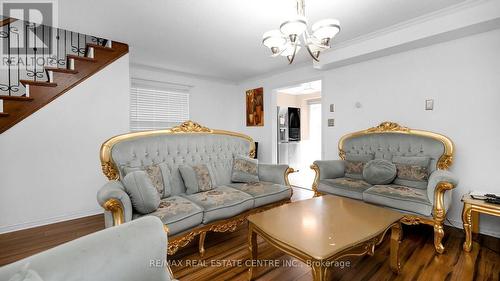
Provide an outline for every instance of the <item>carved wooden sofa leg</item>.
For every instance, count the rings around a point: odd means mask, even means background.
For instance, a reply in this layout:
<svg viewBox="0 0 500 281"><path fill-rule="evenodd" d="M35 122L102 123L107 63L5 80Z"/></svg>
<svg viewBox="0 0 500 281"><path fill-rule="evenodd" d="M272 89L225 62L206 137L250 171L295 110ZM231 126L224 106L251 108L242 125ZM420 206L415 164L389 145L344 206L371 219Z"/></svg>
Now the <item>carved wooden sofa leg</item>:
<svg viewBox="0 0 500 281"><path fill-rule="evenodd" d="M446 212L444 206L444 196L445 192L454 188L454 185L448 182L440 182L436 185L436 189L434 195L434 210L433 214L434 222L434 245L437 253L442 254L445 249L442 244L442 240L444 236L443 224L446 216Z"/></svg>
<svg viewBox="0 0 500 281"><path fill-rule="evenodd" d="M205 232L201 232L199 236L199 253L201 258L203 258L205 253L204 242L205 242L206 232L204 231Z"/></svg>
<svg viewBox="0 0 500 281"><path fill-rule="evenodd" d="M445 248L444 247L442 244L442 240L444 236L444 230L442 224L442 223L435 222L434 227L434 243L435 249L437 253L441 254L443 253Z"/></svg>

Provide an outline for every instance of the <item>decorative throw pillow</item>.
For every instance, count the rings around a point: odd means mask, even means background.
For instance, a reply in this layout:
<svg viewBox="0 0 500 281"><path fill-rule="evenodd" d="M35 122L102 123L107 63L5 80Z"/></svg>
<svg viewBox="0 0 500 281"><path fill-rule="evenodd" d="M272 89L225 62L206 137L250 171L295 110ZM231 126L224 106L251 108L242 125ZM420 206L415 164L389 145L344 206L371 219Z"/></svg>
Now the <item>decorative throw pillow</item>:
<svg viewBox="0 0 500 281"><path fill-rule="evenodd" d="M374 159L366 163L363 170L363 177L365 181L371 184L375 185L388 184L392 182L396 176L397 172L396 165L387 160L383 159Z"/></svg>
<svg viewBox="0 0 500 281"><path fill-rule="evenodd" d="M233 182L248 183L252 183L259 182L258 169L258 159L253 159L239 155L235 155L234 157L232 171L231 181Z"/></svg>
<svg viewBox="0 0 500 281"><path fill-rule="evenodd" d="M128 173L123 179L123 182L126 190L130 197L132 205L136 211L142 214L147 214L155 211L158 207L161 199L157 189L146 172L142 170L139 170Z"/></svg>
<svg viewBox="0 0 500 281"><path fill-rule="evenodd" d="M169 169L166 163L161 163L159 164L154 164L149 166L139 167L126 167L123 169L125 174L126 175L134 171L138 171L142 170L145 171L160 195L161 198L166 198L170 196L172 188L171 179L172 177Z"/></svg>
<svg viewBox="0 0 500 281"><path fill-rule="evenodd" d="M372 154L359 155L355 154L346 154L345 167L345 177L356 179L363 179L363 170L364 166L366 163L374 158L374 155Z"/></svg>
<svg viewBox="0 0 500 281"><path fill-rule="evenodd" d="M213 172L211 170L210 166L203 164L197 164L199 165L188 166L186 165L178 167L187 190L186 193L188 194L192 194L205 191L211 190L214 186L212 176Z"/></svg>
<svg viewBox="0 0 500 281"><path fill-rule="evenodd" d="M417 188L426 189L430 173L429 169L430 163L430 157L422 156L394 156L391 162L395 163L397 170L397 176L393 183L397 184Z"/></svg>

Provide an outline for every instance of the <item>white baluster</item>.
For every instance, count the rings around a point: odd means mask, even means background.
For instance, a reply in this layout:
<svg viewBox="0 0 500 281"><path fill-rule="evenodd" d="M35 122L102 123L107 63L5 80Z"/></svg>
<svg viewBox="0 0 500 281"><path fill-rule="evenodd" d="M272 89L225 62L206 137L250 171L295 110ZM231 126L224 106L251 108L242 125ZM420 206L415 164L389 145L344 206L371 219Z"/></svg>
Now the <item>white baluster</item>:
<svg viewBox="0 0 500 281"><path fill-rule="evenodd" d="M25 85L26 90L25 95L26 97L30 97L30 85L28 84Z"/></svg>
<svg viewBox="0 0 500 281"><path fill-rule="evenodd" d="M90 47L88 48L87 57L92 58L94 58L94 48L92 47Z"/></svg>
<svg viewBox="0 0 500 281"><path fill-rule="evenodd" d="M1 113L5 112L3 110L3 99L0 99L0 113Z"/></svg>
<svg viewBox="0 0 500 281"><path fill-rule="evenodd" d="M48 82L51 83L55 82L54 81L54 75L53 71L49 70L50 71L47 71L48 78Z"/></svg>
<svg viewBox="0 0 500 281"><path fill-rule="evenodd" d="M75 70L75 62L73 58L69 58L67 64L68 62L68 69L71 70Z"/></svg>

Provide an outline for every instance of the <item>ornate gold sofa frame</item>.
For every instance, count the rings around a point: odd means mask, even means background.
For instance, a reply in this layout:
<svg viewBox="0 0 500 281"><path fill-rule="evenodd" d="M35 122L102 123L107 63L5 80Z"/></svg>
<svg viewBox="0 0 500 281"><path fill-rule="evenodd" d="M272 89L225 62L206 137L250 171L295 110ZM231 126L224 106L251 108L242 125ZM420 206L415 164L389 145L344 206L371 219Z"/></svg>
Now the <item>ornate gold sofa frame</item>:
<svg viewBox="0 0 500 281"><path fill-rule="evenodd" d="M391 134L408 135L425 138L429 138L437 141L442 144L442 154L436 159L435 168L440 171L446 170L451 166L453 159L454 146L452 141L447 137L443 135L427 131L411 129L392 122L384 122L375 127L345 135L341 138L338 144L339 157L344 161L346 157L346 151L345 142L351 139L376 134ZM444 236L443 223L446 217L445 200L445 192L451 190L456 187L458 180L449 174L447 174L442 177L438 177L434 189L433 197L432 216L428 217L418 214L407 214L401 220L401 222L408 225L426 224L434 227L434 243L436 251L441 254L445 250L441 240ZM322 178L320 166L316 162L309 167L315 171L315 178L312 187L315 196L320 196L324 194L317 189ZM446 201L451 201L451 193L450 196Z"/></svg>
<svg viewBox="0 0 500 281"><path fill-rule="evenodd" d="M105 176L112 182L119 182L121 175L119 169L112 159L112 150L114 145L121 142L143 137L169 135L176 135L183 134L187 135L208 134L222 135L242 138L249 142L249 148L248 155L252 158L255 154L255 145L252 138L246 135L229 131L210 129L191 121L187 121L179 126L164 130L139 132L120 135L112 138L108 140L102 145L100 155L102 170ZM208 231L221 232L234 231L240 224L244 223L249 215L256 213L290 202L290 198L288 198L245 211L233 217L225 219L217 220L207 224L202 224L169 237L168 246L168 254L172 255L180 249L190 243L195 237L199 235L199 252L202 257L205 251L204 246L205 235ZM107 195L105 200L99 199L100 195L98 193L98 199L101 205L106 211L107 220L114 225L119 225L125 222L126 211L123 205L123 193L119 192L121 195L115 194ZM294 172L293 168L288 167L284 169L281 177L282 183L291 188L288 177L290 173ZM169 234L169 229L166 224L164 230Z"/></svg>

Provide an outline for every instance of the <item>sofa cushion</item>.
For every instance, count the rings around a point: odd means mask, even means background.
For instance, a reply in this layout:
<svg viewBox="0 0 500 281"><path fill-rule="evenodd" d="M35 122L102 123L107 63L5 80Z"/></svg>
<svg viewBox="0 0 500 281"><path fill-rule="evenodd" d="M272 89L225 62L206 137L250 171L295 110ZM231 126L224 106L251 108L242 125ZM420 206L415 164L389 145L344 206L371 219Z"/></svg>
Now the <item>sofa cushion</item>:
<svg viewBox="0 0 500 281"><path fill-rule="evenodd" d="M396 176L397 172L396 165L387 160L381 159L375 159L366 163L366 164L363 170L363 177L365 181L371 184L388 184L392 182Z"/></svg>
<svg viewBox="0 0 500 281"><path fill-rule="evenodd" d="M188 194L192 194L200 192L205 191L211 190L214 186L213 173L210 166L206 164L199 164L190 166L184 165L179 167L179 170L182 176L182 178L187 189L186 192Z"/></svg>
<svg viewBox="0 0 500 281"><path fill-rule="evenodd" d="M344 177L345 178L328 179L320 180L318 187L318 191L324 193L342 196L361 200L363 197L363 192L367 189L373 186L363 180Z"/></svg>
<svg viewBox="0 0 500 281"><path fill-rule="evenodd" d="M286 186L269 182L261 182L254 183L233 183L228 186L239 190L251 195L255 200L254 207L257 207L276 202L282 200L289 199L292 194L291 188Z"/></svg>
<svg viewBox="0 0 500 281"><path fill-rule="evenodd" d="M374 158L374 154L347 154L346 156L345 171L345 177L349 178L358 179L363 179L363 170L366 163Z"/></svg>
<svg viewBox="0 0 500 281"><path fill-rule="evenodd" d="M204 210L203 219L203 223L209 223L216 220L232 217L247 210L252 208L254 204L254 200L252 196L246 193L227 186L221 186L208 191L201 192L189 195L184 195L187 199L202 207Z"/></svg>
<svg viewBox="0 0 500 281"><path fill-rule="evenodd" d="M363 200L370 203L373 203L401 210L417 213L426 216L430 216L432 212L432 203L429 201L426 190L399 185L393 184L389 185L376 185L363 192Z"/></svg>
<svg viewBox="0 0 500 281"><path fill-rule="evenodd" d="M169 235L173 235L201 224L203 219L203 209L185 198L178 196L173 196L168 198L162 199L158 208L155 212L148 214L149 215L158 217L169 229ZM133 218L135 219L144 215L134 214Z"/></svg>
<svg viewBox="0 0 500 281"><path fill-rule="evenodd" d="M231 181L234 182L244 183L259 182L258 169L258 159L253 159L239 155L235 155L234 157L232 171Z"/></svg>
<svg viewBox="0 0 500 281"><path fill-rule="evenodd" d="M429 176L429 172L430 158L425 156L394 156L391 162L395 163L397 170L397 176L394 182L395 184L418 188L426 189Z"/></svg>
<svg viewBox="0 0 500 281"><path fill-rule="evenodd" d="M140 170L142 171L136 171L129 173L124 177L123 182L125 189L129 196L134 210L142 214L147 214L157 210L160 203L160 195L157 189L153 184L150 178L146 173L147 172Z"/></svg>
<svg viewBox="0 0 500 281"><path fill-rule="evenodd" d="M160 164L155 164L147 166L135 167L123 167L124 175L126 175L132 172L141 170L145 171L160 195L161 199L162 198L170 197L172 189L171 178L171 174L169 169L165 163L158 163Z"/></svg>

